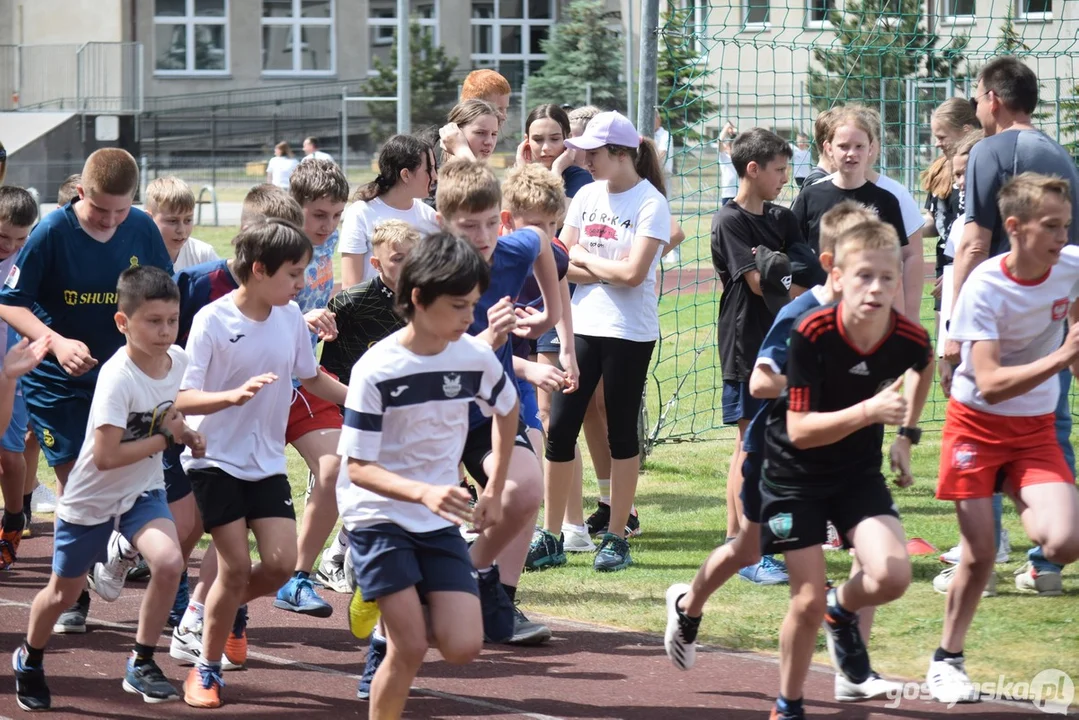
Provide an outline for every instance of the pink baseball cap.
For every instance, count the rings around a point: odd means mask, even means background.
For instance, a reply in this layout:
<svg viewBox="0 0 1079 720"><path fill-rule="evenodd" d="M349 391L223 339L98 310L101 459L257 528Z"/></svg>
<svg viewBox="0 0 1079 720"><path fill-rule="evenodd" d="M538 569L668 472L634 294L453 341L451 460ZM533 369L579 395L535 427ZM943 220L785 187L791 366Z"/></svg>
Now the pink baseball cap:
<svg viewBox="0 0 1079 720"><path fill-rule="evenodd" d="M588 123L582 136L574 138L567 138L564 142L565 146L575 150L593 150L608 145L614 145L635 148L639 147L641 138L634 126L626 117L615 111L609 111L597 115Z"/></svg>

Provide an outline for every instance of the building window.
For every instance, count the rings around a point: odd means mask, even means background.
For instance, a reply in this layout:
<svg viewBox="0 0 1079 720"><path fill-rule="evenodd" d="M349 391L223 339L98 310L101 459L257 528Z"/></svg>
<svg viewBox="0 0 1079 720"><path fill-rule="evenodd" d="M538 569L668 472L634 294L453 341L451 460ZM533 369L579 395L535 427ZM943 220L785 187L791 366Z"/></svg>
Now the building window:
<svg viewBox="0 0 1079 720"><path fill-rule="evenodd" d="M1017 13L1019 18L1027 20L1047 20L1052 18L1053 6L1052 0L1017 0Z"/></svg>
<svg viewBox="0 0 1079 720"><path fill-rule="evenodd" d="M743 0L743 13L744 25L749 26L761 26L769 24L770 13L769 0Z"/></svg>
<svg viewBox="0 0 1079 720"><path fill-rule="evenodd" d="M268 75L332 75L335 71L334 0L262 0L262 72Z"/></svg>
<svg viewBox="0 0 1079 720"><path fill-rule="evenodd" d="M943 0L943 4L942 15L949 18L973 19L975 15L975 9L976 0Z"/></svg>
<svg viewBox="0 0 1079 720"><path fill-rule="evenodd" d="M519 89L530 74L542 67L547 57L542 48L542 43L548 38L555 20L555 0L471 0L472 61L473 68L492 68L504 75L514 89Z"/></svg>
<svg viewBox="0 0 1079 720"><path fill-rule="evenodd" d="M709 6L707 0L678 0L676 7L680 10L685 11L685 26L676 28L676 32L692 33L693 40L698 54L703 59L707 58L708 48L707 38L708 30L708 20Z"/></svg>
<svg viewBox="0 0 1079 720"><path fill-rule="evenodd" d="M806 27L816 28L827 27L830 23L830 15L835 9L835 0L808 0L806 22Z"/></svg>
<svg viewBox="0 0 1079 720"><path fill-rule="evenodd" d="M154 71L160 75L187 75L191 74L228 75L228 0L154 0Z"/></svg>
<svg viewBox="0 0 1079 720"><path fill-rule="evenodd" d="M375 57L385 64L394 65L397 59L391 55L392 47L396 34L397 23L396 10L397 0L369 0L368 8L369 47L368 72L373 73ZM425 34L430 37L434 45L439 45L439 0L410 0L410 15L413 21L418 23Z"/></svg>

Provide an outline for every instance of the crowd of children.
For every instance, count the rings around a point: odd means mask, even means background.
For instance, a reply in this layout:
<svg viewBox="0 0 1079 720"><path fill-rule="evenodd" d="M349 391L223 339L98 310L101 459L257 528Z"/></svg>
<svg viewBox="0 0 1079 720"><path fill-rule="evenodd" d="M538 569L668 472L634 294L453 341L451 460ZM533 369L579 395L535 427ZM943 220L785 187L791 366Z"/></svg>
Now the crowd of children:
<svg viewBox="0 0 1079 720"><path fill-rule="evenodd" d="M520 574L566 565L566 552L595 552L595 571L622 571L633 564L629 539L641 531L635 501L640 462L637 420L659 331L656 288L660 259L685 237L669 209L662 155L619 113L541 105L529 115L515 166L500 184L488 164L504 120L511 87L494 71L476 71L444 127L389 138L381 147L376 178L353 192L333 159L314 152L282 179L250 189L229 259L192 237L194 196L179 178L157 178L145 189L145 212L132 208L139 168L123 149L96 150L45 218L27 191L0 186L0 327L8 348L0 373L4 505L0 569L16 567L39 450L57 475L57 500L52 577L34 599L25 639L13 654L17 702L25 711L51 708L43 653L52 633L86 632L91 590L114 601L141 559L150 574L122 687L152 703L180 699L200 709L222 705L223 671L245 666L249 601L268 595L280 610L327 618L334 610L317 588L352 594L353 630L370 641L357 696L370 701L370 717L400 717L429 645L451 664L468 663L486 643L542 644L552 633L517 607ZM806 174L791 210L775 202L790 182L792 145L768 129L723 130L738 185L711 222L711 256L723 286L718 320L723 422L738 428L727 479L727 537L689 583L668 589L665 649L676 668L690 670L705 602L734 574L761 585L790 584L790 606L781 628L777 720L805 718L803 689L821 625L836 669L835 698L844 701L880 698L898 687L873 671L867 648L875 608L902 597L912 578L904 531L882 469L886 426L898 428L886 451L895 484L906 488L937 354L921 323L922 235L937 237L941 385L949 396L936 497L954 503L962 541L938 588L947 594L943 635L926 677L934 698L949 703L978 700L964 667L963 642L1001 546L999 492L1012 495L1035 547L1017 585L1044 594L1059 594L1062 565L1079 559L1079 510L1069 438L1068 376L1079 369L1078 313L1079 172L1066 152L1030 125L1038 79L1018 60L1002 57L982 67L972 100L947 100L932 121L942 157L926 175L927 219L904 188L872 169L881 147L879 115L856 105L828 109L814 124L821 165ZM600 505L585 520L578 434L584 428L596 469ZM285 447L292 444L311 472L303 516L297 527ZM169 655L192 666L179 691L153 659L162 631L172 627ZM831 546L852 549L851 575L836 587L827 580L824 551ZM191 589L186 564L206 533L213 538ZM344 286L335 285L333 257L341 249Z"/></svg>

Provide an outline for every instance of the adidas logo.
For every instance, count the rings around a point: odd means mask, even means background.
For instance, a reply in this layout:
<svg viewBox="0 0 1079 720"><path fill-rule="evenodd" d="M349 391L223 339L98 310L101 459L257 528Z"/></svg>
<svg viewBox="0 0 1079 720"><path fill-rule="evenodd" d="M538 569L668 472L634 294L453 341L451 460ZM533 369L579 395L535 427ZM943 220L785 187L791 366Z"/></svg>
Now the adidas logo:
<svg viewBox="0 0 1079 720"><path fill-rule="evenodd" d="M865 361L861 361L850 369L848 373L863 376L868 376L870 373L869 369Z"/></svg>

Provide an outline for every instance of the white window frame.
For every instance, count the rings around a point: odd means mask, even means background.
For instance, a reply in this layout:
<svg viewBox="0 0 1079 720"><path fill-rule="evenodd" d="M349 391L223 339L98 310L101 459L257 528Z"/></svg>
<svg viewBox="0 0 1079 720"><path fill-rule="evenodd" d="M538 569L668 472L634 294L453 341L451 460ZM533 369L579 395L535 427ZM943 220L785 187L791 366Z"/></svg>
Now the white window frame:
<svg viewBox="0 0 1079 720"><path fill-rule="evenodd" d="M707 60L709 50L706 36L708 25L708 14L710 7L707 0L678 0L677 9L682 10L693 9L692 25L697 53L699 60ZM620 25L617 32L622 33Z"/></svg>
<svg viewBox="0 0 1079 720"><path fill-rule="evenodd" d="M531 33L533 27L547 27L549 38L557 20L558 4L555 0L548 0L550 18L528 18L530 2L522 2L522 8L526 18L500 18L500 0L494 0L495 17L490 19L472 18L471 0L469 0L467 6L470 18L469 37L471 66L475 68L489 68L500 72L501 62L521 62L526 64L525 81L532 71L532 67L544 63L548 58L546 53L531 53ZM472 27L487 26L492 27L492 53L476 53L471 46L472 40ZM502 27L522 27L521 53L501 53Z"/></svg>
<svg viewBox="0 0 1079 720"><path fill-rule="evenodd" d="M940 0L940 12L939 17L941 22L950 25L975 25L977 20L976 4L973 12L969 14L957 14L955 10L956 5L959 0Z"/></svg>
<svg viewBox="0 0 1079 720"><path fill-rule="evenodd" d="M750 10L750 0L741 0L742 18L742 28L748 30L762 30L771 28L771 0L764 0L767 4L767 15L769 19L762 22L752 22L749 20Z"/></svg>
<svg viewBox="0 0 1079 720"><path fill-rule="evenodd" d="M819 0L806 0L805 7L805 18L804 27L808 29L831 29L833 24L826 18L822 20L817 20L813 18L814 6ZM833 12L837 10L837 4L836 0L827 0L830 4L829 12Z"/></svg>
<svg viewBox="0 0 1079 720"><path fill-rule="evenodd" d="M391 18L371 18L369 8L367 22L369 28L378 27L379 31L374 42L375 46L387 46L392 45L397 27L396 9L394 5L395 16ZM422 28L432 28L434 42L436 46L440 45L440 36L441 0L432 0L434 12L431 18L419 17L415 19ZM372 69L369 56L368 61L368 75L377 75L376 71Z"/></svg>
<svg viewBox="0 0 1079 720"><path fill-rule="evenodd" d="M185 0L185 16L156 16L156 0L154 0L153 32L152 33L154 45L153 50L154 75L164 77L182 77L187 76L210 77L223 77L231 75L230 30L229 16L230 10L230 0L224 0L224 15L220 17L216 16L198 16L194 14L195 0ZM194 68L195 56L195 35L194 28L199 25L220 25L224 27L224 40L225 68L221 70L200 70ZM160 25L185 25L186 49L185 69L179 70L157 69L157 41L156 28Z"/></svg>
<svg viewBox="0 0 1079 720"><path fill-rule="evenodd" d="M1027 12L1023 9L1026 4L1026 0L1015 0L1015 20L1018 22L1047 22L1053 20L1053 11L1045 12Z"/></svg>
<svg viewBox="0 0 1079 720"><path fill-rule="evenodd" d="M261 65L261 53L266 51L262 46L264 35L263 29L268 26L273 27L291 27L292 57L292 70L261 70L261 77L328 77L336 75L336 30L335 26L336 12L336 0L330 0L330 18L306 18L301 16L301 0L292 0L292 16L287 18L271 17L262 17L262 0L260 0L259 8L260 18L260 33L259 37ZM304 70L302 52L302 27L330 27L330 70Z"/></svg>

